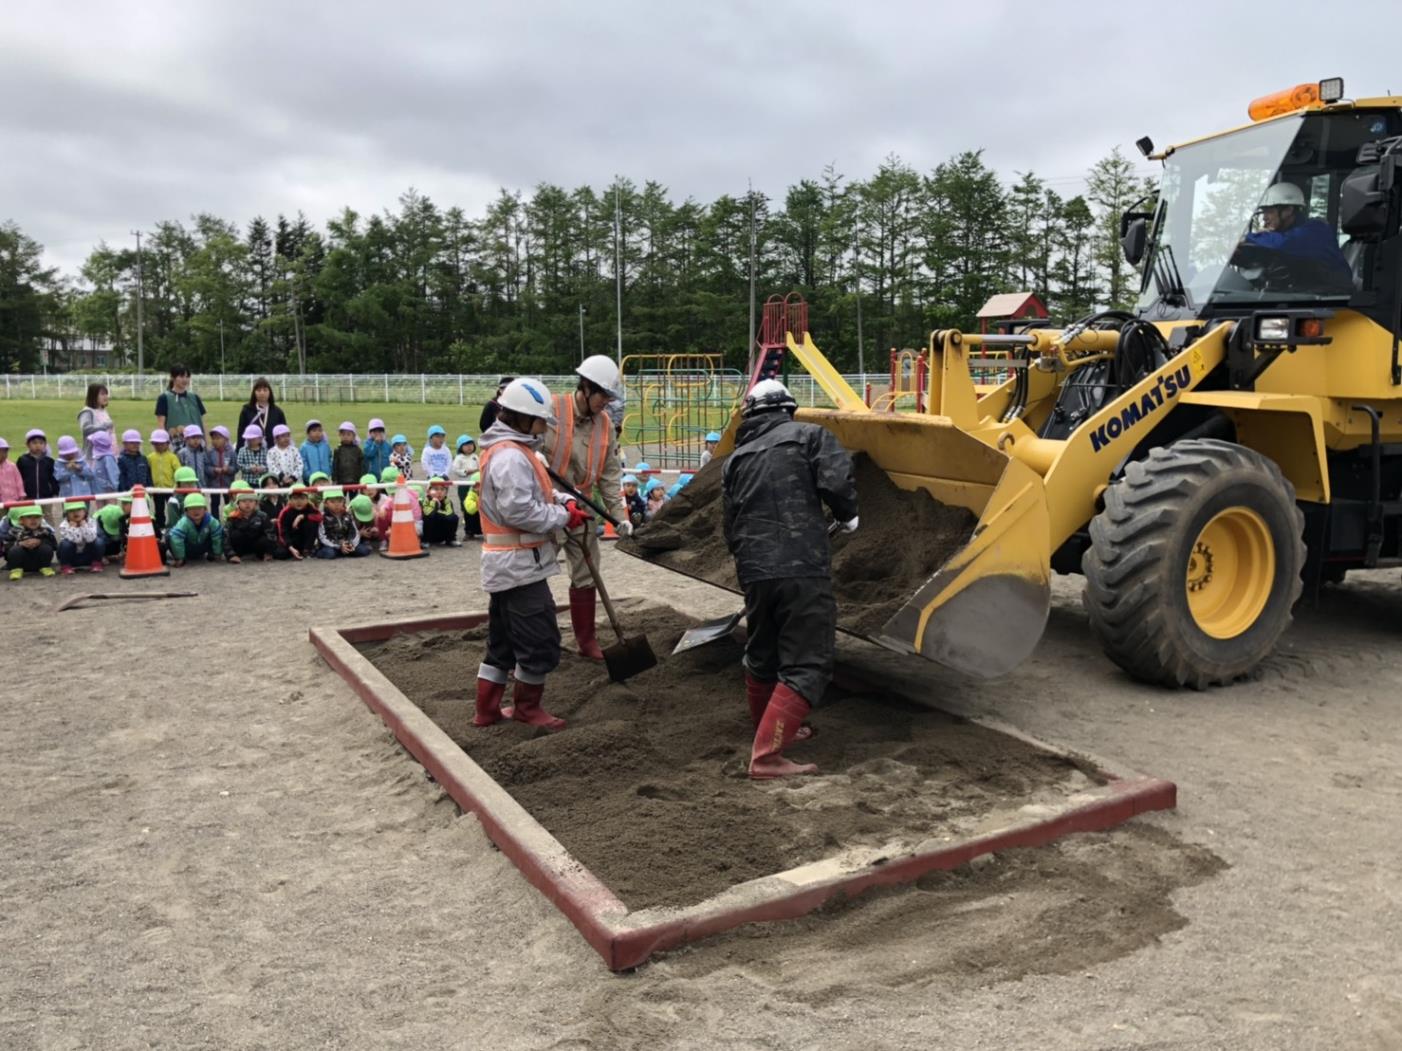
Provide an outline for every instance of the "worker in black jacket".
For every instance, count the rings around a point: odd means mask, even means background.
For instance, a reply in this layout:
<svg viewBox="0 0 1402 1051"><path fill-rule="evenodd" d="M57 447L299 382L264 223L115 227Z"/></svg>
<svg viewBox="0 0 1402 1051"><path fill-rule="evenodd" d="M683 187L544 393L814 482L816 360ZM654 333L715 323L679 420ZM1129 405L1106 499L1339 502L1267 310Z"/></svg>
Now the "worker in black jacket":
<svg viewBox="0 0 1402 1051"><path fill-rule="evenodd" d="M515 379L510 376L502 376L493 398L484 405L479 418L478 435L486 432L496 420L499 407L499 400L506 387Z"/></svg>
<svg viewBox="0 0 1402 1051"><path fill-rule="evenodd" d="M851 457L831 433L819 426L793 421L797 404L782 382L765 379L754 386L744 400L735 448L724 465L722 480L724 531L746 599L747 639L745 657L747 700L756 730L749 770L750 778L763 779L817 772L812 764L796 764L784 758L781 750L794 740L812 706L820 702L831 679L835 645L836 607L831 584L830 548L823 504L847 532L858 526L857 494Z"/></svg>

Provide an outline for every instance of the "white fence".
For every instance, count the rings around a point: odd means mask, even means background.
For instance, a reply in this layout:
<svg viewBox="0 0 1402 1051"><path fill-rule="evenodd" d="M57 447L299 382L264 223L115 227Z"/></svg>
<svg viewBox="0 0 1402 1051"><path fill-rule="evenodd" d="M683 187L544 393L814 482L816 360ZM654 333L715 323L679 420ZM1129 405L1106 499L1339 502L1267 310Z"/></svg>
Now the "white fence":
<svg viewBox="0 0 1402 1051"><path fill-rule="evenodd" d="M485 403L494 394L499 375L429 374L268 374L277 401L291 403L403 403L468 405ZM167 386L167 375L153 372L140 377L130 374L70 374L4 375L0 396L6 399L45 399L81 401L90 382L104 384L114 400L154 401ZM191 387L207 401L247 401L256 374L193 374ZM800 405L819 406L831 404L811 376L795 372L788 383ZM882 372L843 377L860 394L869 380L884 391L890 378ZM576 380L573 375L539 377L555 392L573 389ZM633 375L625 376L632 396Z"/></svg>

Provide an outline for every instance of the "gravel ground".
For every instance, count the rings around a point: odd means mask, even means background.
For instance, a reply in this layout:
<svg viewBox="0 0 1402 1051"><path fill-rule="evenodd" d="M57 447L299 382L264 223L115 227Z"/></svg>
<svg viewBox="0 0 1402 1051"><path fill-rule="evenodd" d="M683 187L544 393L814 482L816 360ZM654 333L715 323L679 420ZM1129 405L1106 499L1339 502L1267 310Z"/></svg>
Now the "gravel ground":
<svg viewBox="0 0 1402 1051"><path fill-rule="evenodd" d="M223 567L180 570L168 583L200 592L198 599L53 614L59 601L81 591L158 589L166 585L81 577L4 587L5 735L0 741L0 953L0 1046L7 1048L666 1048L1257 1049L1402 1047L1402 836L1402 715L1398 709L1402 589L1395 573L1360 574L1301 615L1281 650L1255 681L1207 693L1171 693L1131 684L1095 650L1079 607L1078 580L1058 580L1050 628L1036 653L1014 675L986 684L849 645L848 656L918 682L931 701L984 714L1179 782L1180 808L1103 835L1077 837L767 930L737 932L667 956L629 976L610 976L568 923L514 871L313 653L305 628L483 607L474 548L414 561ZM728 612L734 597L608 552L604 566L616 593L665 601L702 616Z"/></svg>

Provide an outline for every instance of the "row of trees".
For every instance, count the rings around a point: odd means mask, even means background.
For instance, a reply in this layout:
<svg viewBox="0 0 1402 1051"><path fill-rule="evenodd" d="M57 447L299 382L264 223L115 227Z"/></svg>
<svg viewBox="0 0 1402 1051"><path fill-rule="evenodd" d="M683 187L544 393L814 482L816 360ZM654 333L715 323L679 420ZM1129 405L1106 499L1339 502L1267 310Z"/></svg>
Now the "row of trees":
<svg viewBox="0 0 1402 1051"><path fill-rule="evenodd" d="M722 351L737 366L746 358L751 257L760 298L771 291L800 290L808 299L814 337L844 369L856 367L859 327L870 368L877 348L916 343L933 327L968 324L989 296L1000 291L1033 290L1063 319L1132 299L1131 276L1118 247L1118 215L1148 188L1118 149L1089 169L1084 193L1064 199L1031 171L1006 186L977 151L963 153L923 174L893 155L866 181L849 180L832 168L792 186L779 204L758 193L675 203L662 185L620 179L603 191L540 184L530 196L504 190L477 218L408 190L393 211L366 216L347 209L319 230L304 217L251 220L244 228L213 215L161 222L145 235L140 261L145 362L152 369L179 359L197 370L264 371L560 371L579 357L581 323L588 352L612 351L615 331L615 252L621 260L625 352ZM138 256L135 247L97 245L74 278L43 267L41 247L12 223L0 228L0 369L36 370L43 340L113 346L117 363L135 363Z"/></svg>

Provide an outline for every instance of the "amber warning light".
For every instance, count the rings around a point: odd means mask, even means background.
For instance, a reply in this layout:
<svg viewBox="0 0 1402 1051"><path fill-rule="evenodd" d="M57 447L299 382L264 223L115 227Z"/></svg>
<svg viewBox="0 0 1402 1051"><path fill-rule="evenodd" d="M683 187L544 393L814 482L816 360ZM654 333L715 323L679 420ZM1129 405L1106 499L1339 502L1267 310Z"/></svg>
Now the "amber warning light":
<svg viewBox="0 0 1402 1051"><path fill-rule="evenodd" d="M1316 83L1305 83L1254 99L1248 107L1248 115L1252 121L1260 121L1307 108L1316 108L1322 105L1338 101L1343 98L1343 79L1335 77L1322 80Z"/></svg>

